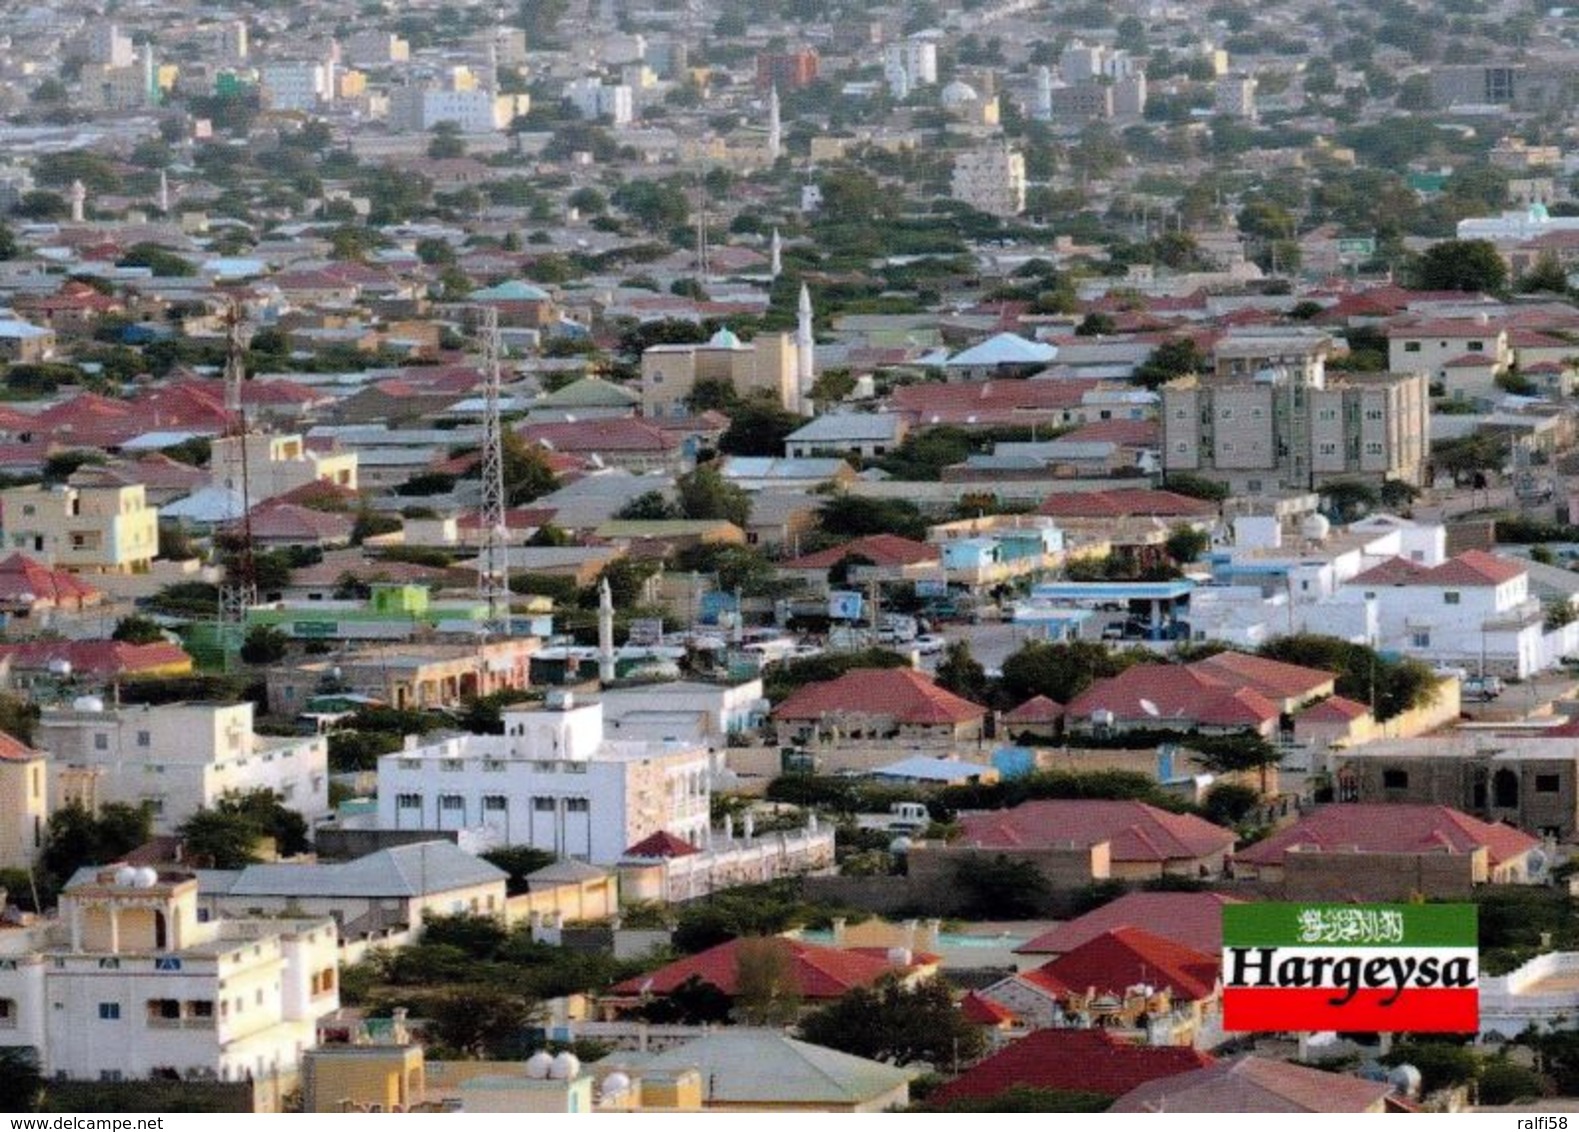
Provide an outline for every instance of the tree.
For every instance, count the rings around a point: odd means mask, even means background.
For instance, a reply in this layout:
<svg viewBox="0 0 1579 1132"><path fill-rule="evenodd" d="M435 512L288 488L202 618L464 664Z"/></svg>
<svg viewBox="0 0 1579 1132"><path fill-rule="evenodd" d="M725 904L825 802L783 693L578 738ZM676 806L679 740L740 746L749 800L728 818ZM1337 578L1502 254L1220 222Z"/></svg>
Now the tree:
<svg viewBox="0 0 1579 1132"><path fill-rule="evenodd" d="M1222 502L1228 499L1231 493L1226 484L1188 473L1172 473L1167 476L1166 485L1168 489L1176 493L1213 502Z"/></svg>
<svg viewBox="0 0 1579 1132"><path fill-rule="evenodd" d="M44 1097L45 1085L40 1065L38 1050L30 1046L0 1046L0 1111L19 1113L37 1111Z"/></svg>
<svg viewBox="0 0 1579 1132"><path fill-rule="evenodd" d="M727 481L713 465L702 465L675 480L680 512L689 520L725 520L743 528L750 521L751 497L740 487Z"/></svg>
<svg viewBox="0 0 1579 1132"><path fill-rule="evenodd" d="M185 859L204 863L211 868L228 870L241 869L260 860L257 849L262 833L255 823L244 817L204 807L198 810L179 826L177 831L183 842Z"/></svg>
<svg viewBox="0 0 1579 1132"><path fill-rule="evenodd" d="M771 396L752 396L739 401L727 409L731 424L719 438L718 447L722 453L744 456L783 456L785 437L806 423L806 418L785 409Z"/></svg>
<svg viewBox="0 0 1579 1132"><path fill-rule="evenodd" d="M112 634L112 639L140 645L156 643L165 640L163 632L155 621L144 616L134 614L123 618L118 622Z"/></svg>
<svg viewBox="0 0 1579 1132"><path fill-rule="evenodd" d="M937 978L908 988L895 978L886 978L878 986L856 988L833 1003L807 1014L799 1027L802 1040L864 1058L900 1065L922 1062L940 1069L976 1061L986 1049L982 1030L968 1021L953 1001L949 984Z"/></svg>
<svg viewBox="0 0 1579 1132"><path fill-rule="evenodd" d="M1322 484L1321 492L1326 498L1330 512L1338 523L1345 524L1355 521L1371 511L1381 501L1377 489L1362 481L1340 480Z"/></svg>
<svg viewBox="0 0 1579 1132"><path fill-rule="evenodd" d="M1166 340L1157 346L1147 360L1135 370L1134 381L1150 390L1176 378L1202 372L1207 368L1207 359L1192 338L1179 337Z"/></svg>
<svg viewBox="0 0 1579 1132"><path fill-rule="evenodd" d="M540 449L528 446L522 438L511 429L503 429L501 438L502 469L507 505L514 507L530 502L554 490L558 481Z"/></svg>
<svg viewBox="0 0 1579 1132"><path fill-rule="evenodd" d="M640 1009L640 1016L649 1023L694 1026L728 1022L735 1007L730 997L712 983L706 982L696 975L692 975L674 988L669 994L655 998Z"/></svg>
<svg viewBox="0 0 1579 1132"><path fill-rule="evenodd" d="M187 259L157 244L144 242L135 244L116 262L119 267L145 267L157 276L180 277L197 275L196 267Z"/></svg>
<svg viewBox="0 0 1579 1132"><path fill-rule="evenodd" d="M20 250L13 230L4 221L0 221L0 261L14 259Z"/></svg>
<svg viewBox="0 0 1579 1132"><path fill-rule="evenodd" d="M1174 528L1165 543L1165 550L1174 563L1183 564L1194 562L1210 547L1210 538L1206 533L1189 526L1181 525Z"/></svg>
<svg viewBox="0 0 1579 1132"><path fill-rule="evenodd" d="M435 124L431 131L431 135L427 150L427 156L432 159L452 159L463 158L466 154L466 145L458 125L453 121L445 120Z"/></svg>
<svg viewBox="0 0 1579 1132"><path fill-rule="evenodd" d="M735 1012L745 1024L756 1026L782 1025L792 1020L799 1011L801 996L786 941L778 936L741 938L736 949L736 979Z"/></svg>
<svg viewBox="0 0 1579 1132"><path fill-rule="evenodd" d="M1203 815L1207 820L1224 827L1233 827L1245 818L1260 803L1260 793L1253 788L1233 783L1221 782L1212 786L1206 794L1203 805Z"/></svg>
<svg viewBox="0 0 1579 1132"><path fill-rule="evenodd" d="M1485 240L1447 240L1434 245L1421 256L1414 269L1414 285L1422 289L1473 292L1497 292L1503 289L1507 281L1506 265L1492 242Z"/></svg>
<svg viewBox="0 0 1579 1132"><path fill-rule="evenodd" d="M679 509L659 490L652 490L632 498L615 513L615 519L627 521L658 521L675 519L681 517Z"/></svg>
<svg viewBox="0 0 1579 1132"><path fill-rule="evenodd" d="M1067 704L1097 680L1116 675L1135 661L1130 653L1112 653L1100 643L1088 641L1053 642L1030 641L1005 660L1002 666L1004 692L1012 702L1021 702L1036 695L1043 695L1061 704Z"/></svg>
<svg viewBox="0 0 1579 1132"><path fill-rule="evenodd" d="M1388 657L1367 646L1320 634L1303 633L1279 637L1261 646L1258 653L1271 659L1336 673L1335 693L1360 702L1374 705L1376 719L1384 721L1411 709L1433 702L1437 693L1438 679L1428 666L1415 659Z"/></svg>
<svg viewBox="0 0 1579 1132"><path fill-rule="evenodd" d="M247 664L266 665L277 663L287 655L290 638L282 631L271 626L261 624L252 626L248 631L240 649L240 656Z"/></svg>
<svg viewBox="0 0 1579 1132"><path fill-rule="evenodd" d="M430 266L453 266L456 262L456 252L447 240L439 237L424 237L417 240L415 247L416 254L421 262Z"/></svg>
<svg viewBox="0 0 1579 1132"><path fill-rule="evenodd" d="M524 1032L539 1012L537 1003L527 996L491 985L478 983L448 988L421 1003L421 1012L428 1022L431 1034L444 1046L472 1059L509 1057L516 1053Z"/></svg>
<svg viewBox="0 0 1579 1132"><path fill-rule="evenodd" d="M1045 914L1052 887L1035 863L999 854L990 859L976 856L956 868L955 883L963 901L958 914L968 919L1001 920L1027 920Z"/></svg>
<svg viewBox="0 0 1579 1132"><path fill-rule="evenodd" d="M821 528L827 535L840 539L853 539L868 535L888 533L918 541L925 539L927 526L925 519L915 504L905 499L879 499L847 494L832 496L819 511Z"/></svg>
<svg viewBox="0 0 1579 1132"><path fill-rule="evenodd" d="M987 680L984 667L973 657L968 641L956 640L949 643L936 671L936 685L975 703L985 703L987 699Z"/></svg>
<svg viewBox="0 0 1579 1132"><path fill-rule="evenodd" d="M145 806L134 807L121 803L104 803L95 815L74 801L51 815L46 829L45 844L41 860L44 869L57 878L67 879L82 866L107 864L118 860L148 840L152 832L152 810Z"/></svg>

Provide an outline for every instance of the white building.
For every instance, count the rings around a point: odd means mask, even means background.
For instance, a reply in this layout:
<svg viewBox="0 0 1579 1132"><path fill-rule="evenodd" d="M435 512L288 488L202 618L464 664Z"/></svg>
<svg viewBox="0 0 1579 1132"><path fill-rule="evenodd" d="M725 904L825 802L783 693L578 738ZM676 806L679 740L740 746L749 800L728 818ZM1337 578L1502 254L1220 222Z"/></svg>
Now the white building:
<svg viewBox="0 0 1579 1132"><path fill-rule="evenodd" d="M268 64L261 68L261 82L264 96L270 109L285 112L311 112L317 109L321 101L333 98L327 69L323 64L303 62L281 62Z"/></svg>
<svg viewBox="0 0 1579 1132"><path fill-rule="evenodd" d="M1252 76L1244 74L1222 75L1214 84L1214 110L1217 114L1242 119L1255 120L1257 116L1256 103L1257 80Z"/></svg>
<svg viewBox="0 0 1579 1132"><path fill-rule="evenodd" d="M627 848L656 833L666 832L697 846L705 841L710 823L710 756L705 749L683 745L605 739L603 704L577 703L569 693L555 693L545 708L504 712L504 736L466 735L423 745L410 738L408 749L382 757L378 764L378 816L380 828L471 831L482 840L504 845L528 845L601 865L616 863Z"/></svg>
<svg viewBox="0 0 1579 1132"><path fill-rule="evenodd" d="M70 709L45 709L38 724L37 742L50 756L50 792L64 804L77 800L90 809L107 802L152 806L155 829L170 833L200 808L211 807L227 793L268 789L310 823L330 815L326 738L258 736L253 731L254 703L247 701L235 704L189 703L108 707L97 697L80 697Z"/></svg>
<svg viewBox="0 0 1579 1132"><path fill-rule="evenodd" d="M633 93L631 87L623 84L605 84L595 77L587 77L565 84L564 97L573 104L582 117L590 119L607 119L616 127L629 126L634 114Z"/></svg>
<svg viewBox="0 0 1579 1132"><path fill-rule="evenodd" d="M612 737L723 748L731 732L751 731L762 724L768 710L761 679L730 685L685 681L605 688L600 695L607 731Z"/></svg>
<svg viewBox="0 0 1579 1132"><path fill-rule="evenodd" d="M304 1051L316 1045L316 1021L339 1008L338 937L332 919L285 917L262 920L204 920L198 911L198 882L190 875L122 865L81 870L62 893L58 918L0 932L0 1045L37 1048L45 1076L77 1080L131 1080L171 1072L188 1079L238 1081L294 1071Z"/></svg>
<svg viewBox="0 0 1579 1132"><path fill-rule="evenodd" d="M1000 216L1014 216L1024 212L1026 201L1026 174L1024 156L1004 143L980 149L961 152L955 158L950 195L978 210Z"/></svg>
<svg viewBox="0 0 1579 1132"><path fill-rule="evenodd" d="M1544 610L1539 600L1530 596L1526 569L1516 561L1473 550L1430 568L1400 558L1385 562L1353 578L1346 587L1378 602L1382 648L1431 662L1520 678L1528 677L1549 663L1544 644Z"/></svg>
<svg viewBox="0 0 1579 1132"><path fill-rule="evenodd" d="M136 57L135 46L131 36L125 33L119 25L113 22L90 21L83 33L82 44L86 49L88 62L116 68L132 66Z"/></svg>
<svg viewBox="0 0 1579 1132"><path fill-rule="evenodd" d="M885 50L884 65L885 75L902 71L908 89L936 84L938 80L937 44L934 39L924 35L915 35L887 46Z"/></svg>
<svg viewBox="0 0 1579 1132"><path fill-rule="evenodd" d="M529 95L499 95L487 89L451 89L409 86L392 89L389 95L389 124L393 130L408 132L428 132L441 122L452 122L465 134L489 133L506 128L517 115L526 113L530 106Z"/></svg>
<svg viewBox="0 0 1579 1132"><path fill-rule="evenodd" d="M243 438L227 437L213 439L210 463L211 483L239 494L243 489L243 480L252 503L287 493L307 484L321 481L355 490L358 486L358 454L353 451L322 452L307 448L301 435L252 433ZM245 478L243 474L242 445L246 448Z"/></svg>

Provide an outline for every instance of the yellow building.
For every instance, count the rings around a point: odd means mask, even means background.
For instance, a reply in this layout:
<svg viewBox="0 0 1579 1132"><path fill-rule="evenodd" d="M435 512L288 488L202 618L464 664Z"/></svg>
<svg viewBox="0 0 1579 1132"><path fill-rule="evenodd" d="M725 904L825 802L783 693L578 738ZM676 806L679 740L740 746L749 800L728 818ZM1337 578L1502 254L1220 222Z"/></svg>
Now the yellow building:
<svg viewBox="0 0 1579 1132"><path fill-rule="evenodd" d="M321 1113L348 1111L371 1112L391 1112L408 1111L426 1095L423 1048L413 1044L378 1044L329 1046L304 1053L301 1081L304 1113ZM397 1018L397 1028L404 1027Z"/></svg>
<svg viewBox="0 0 1579 1132"><path fill-rule="evenodd" d="M48 815L48 789L44 755L6 734L0 732L0 868L24 869L31 866L41 846Z"/></svg>
<svg viewBox="0 0 1579 1132"><path fill-rule="evenodd" d="M524 1062L478 1061L426 1062L422 1047L409 1041L402 1013L397 1013L389 1044L326 1046L304 1054L301 1080L304 1112L399 1112L422 1111L517 1113L593 1112L593 1075L570 1053L553 1056L541 1051Z"/></svg>
<svg viewBox="0 0 1579 1132"><path fill-rule="evenodd" d="M799 404L799 357L794 338L788 334L761 334L749 343L742 342L733 332L723 328L705 343L650 346L642 356L641 376L642 412L647 417L673 417L690 415L689 400L697 383L711 381L727 383L742 397L761 390L772 394L784 408L795 411Z"/></svg>
<svg viewBox="0 0 1579 1132"><path fill-rule="evenodd" d="M0 491L0 537L8 549L23 551L51 566L79 572L140 573L147 570L158 549L158 511L147 504L144 486L139 484L44 488L36 485Z"/></svg>

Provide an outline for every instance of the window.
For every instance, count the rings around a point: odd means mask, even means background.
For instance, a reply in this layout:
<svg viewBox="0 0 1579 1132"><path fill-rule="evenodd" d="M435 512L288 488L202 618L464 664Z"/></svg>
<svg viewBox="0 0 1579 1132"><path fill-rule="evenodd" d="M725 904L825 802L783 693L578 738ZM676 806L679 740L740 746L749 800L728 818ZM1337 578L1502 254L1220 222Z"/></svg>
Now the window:
<svg viewBox="0 0 1579 1132"><path fill-rule="evenodd" d="M1381 455L1384 449L1382 444L1378 442L1371 442L1366 444L1366 453L1372 455Z"/></svg>
<svg viewBox="0 0 1579 1132"><path fill-rule="evenodd" d="M589 813L590 809L590 803L588 799L584 798L571 798L566 800L566 812L571 813Z"/></svg>
<svg viewBox="0 0 1579 1132"><path fill-rule="evenodd" d="M102 970L115 970L120 968L120 962L119 958L113 957L101 957L98 961L98 967Z"/></svg>
<svg viewBox="0 0 1579 1132"><path fill-rule="evenodd" d="M396 806L400 809L420 809L422 806L422 795L418 793L402 793L396 795Z"/></svg>
<svg viewBox="0 0 1579 1132"><path fill-rule="evenodd" d="M1407 789L1409 784L1408 771L1394 769L1383 770L1382 780L1383 789L1396 790Z"/></svg>
<svg viewBox="0 0 1579 1132"><path fill-rule="evenodd" d="M460 772L464 770L464 760L460 759L442 759L440 765L441 772Z"/></svg>
<svg viewBox="0 0 1579 1132"><path fill-rule="evenodd" d="M108 735L104 733L97 733L94 737L94 749L102 751L107 750L109 745L108 739Z"/></svg>
<svg viewBox="0 0 1579 1132"><path fill-rule="evenodd" d="M1451 605L1456 605L1460 604L1461 598L1460 592L1456 591L1445 591L1443 595L1444 604Z"/></svg>
<svg viewBox="0 0 1579 1132"><path fill-rule="evenodd" d="M151 745L151 733L145 730L141 730L137 732L136 741L137 746L142 747L147 747Z"/></svg>
<svg viewBox="0 0 1579 1132"><path fill-rule="evenodd" d="M1417 631L1410 634L1410 646L1414 648L1421 649L1429 648L1431 645L1431 640L1429 631Z"/></svg>
<svg viewBox="0 0 1579 1132"><path fill-rule="evenodd" d="M457 794L440 795L439 804L441 810L464 810L464 800L462 796Z"/></svg>
<svg viewBox="0 0 1579 1132"><path fill-rule="evenodd" d="M1320 455L1329 456L1336 454L1336 445L1333 443L1322 443L1319 447Z"/></svg>
<svg viewBox="0 0 1579 1132"><path fill-rule="evenodd" d="M501 795L485 795L482 800L482 809L486 812L505 812L508 808L508 803L506 797Z"/></svg>
<svg viewBox="0 0 1579 1132"><path fill-rule="evenodd" d="M18 1023L17 1005L14 999L4 998L0 1000L0 1028L11 1029L16 1028Z"/></svg>
<svg viewBox="0 0 1579 1132"><path fill-rule="evenodd" d="M119 1020L121 1016L120 1004L115 1002L102 1002L98 1004L98 1015L100 1020Z"/></svg>
<svg viewBox="0 0 1579 1132"><path fill-rule="evenodd" d="M1404 352L1409 353L1421 353L1422 343L1418 341L1407 341L1404 345Z"/></svg>
<svg viewBox="0 0 1579 1132"><path fill-rule="evenodd" d="M1484 341L1471 340L1467 344L1467 351L1473 353L1478 353L1484 350Z"/></svg>
<svg viewBox="0 0 1579 1132"><path fill-rule="evenodd" d="M158 1025L162 1023L178 1022L181 1015L181 1009L179 1000L173 999L149 999L147 1003L147 1020L152 1025Z"/></svg>
<svg viewBox="0 0 1579 1132"><path fill-rule="evenodd" d="M1560 792L1560 777L1556 774L1536 774L1535 779L1535 792L1546 794L1555 794Z"/></svg>
<svg viewBox="0 0 1579 1132"><path fill-rule="evenodd" d="M555 801L552 797L540 796L533 797L533 808L534 812L541 812L553 813L555 810Z"/></svg>

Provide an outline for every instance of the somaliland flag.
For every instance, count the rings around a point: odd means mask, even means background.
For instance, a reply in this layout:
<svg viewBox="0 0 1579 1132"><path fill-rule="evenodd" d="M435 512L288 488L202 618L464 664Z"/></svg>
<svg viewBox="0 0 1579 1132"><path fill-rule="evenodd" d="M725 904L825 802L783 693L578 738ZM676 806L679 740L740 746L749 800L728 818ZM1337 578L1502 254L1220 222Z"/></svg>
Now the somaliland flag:
<svg viewBox="0 0 1579 1132"><path fill-rule="evenodd" d="M1227 1031L1472 1032L1478 1030L1478 938L1476 908L1472 905L1363 905L1263 903L1223 907L1223 1025Z"/></svg>

